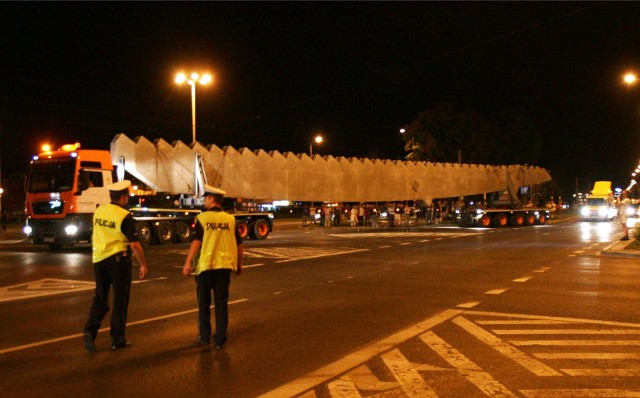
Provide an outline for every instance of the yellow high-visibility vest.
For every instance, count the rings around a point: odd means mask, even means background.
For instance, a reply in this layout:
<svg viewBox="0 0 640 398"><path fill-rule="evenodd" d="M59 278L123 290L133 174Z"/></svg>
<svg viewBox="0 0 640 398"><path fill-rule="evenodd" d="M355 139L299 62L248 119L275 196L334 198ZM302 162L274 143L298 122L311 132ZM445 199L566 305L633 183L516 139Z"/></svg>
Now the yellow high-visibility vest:
<svg viewBox="0 0 640 398"><path fill-rule="evenodd" d="M235 218L231 215L223 211L206 211L195 217L202 227L204 232L199 258L197 259L196 274L200 274L202 271L217 269L226 269L237 270L237 245L235 235Z"/></svg>
<svg viewBox="0 0 640 398"><path fill-rule="evenodd" d="M129 243L128 240L121 230L122 222L129 213L126 209L114 204L106 204L98 207L93 216L93 228L92 235L93 249L92 262L96 263L105 259L117 253L126 251Z"/></svg>

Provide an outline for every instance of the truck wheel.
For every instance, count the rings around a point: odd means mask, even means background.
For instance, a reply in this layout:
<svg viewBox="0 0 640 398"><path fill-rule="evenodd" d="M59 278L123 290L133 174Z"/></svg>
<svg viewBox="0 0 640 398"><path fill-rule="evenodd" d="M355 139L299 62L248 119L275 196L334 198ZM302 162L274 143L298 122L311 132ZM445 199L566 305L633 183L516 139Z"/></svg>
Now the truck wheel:
<svg viewBox="0 0 640 398"><path fill-rule="evenodd" d="M544 225L546 223L547 219L545 215L544 214L540 214L537 218L536 220L536 224L540 225Z"/></svg>
<svg viewBox="0 0 640 398"><path fill-rule="evenodd" d="M508 219L507 215L503 213L499 213L499 214L495 216L493 220L494 226L499 227L504 227L508 225Z"/></svg>
<svg viewBox="0 0 640 398"><path fill-rule="evenodd" d="M181 243L185 243L190 241L192 237L193 232L190 225L188 223L181 221L177 221L175 224L175 238L177 242Z"/></svg>
<svg viewBox="0 0 640 398"><path fill-rule="evenodd" d="M515 227L520 227L524 225L524 216L520 213L514 213L510 218L510 224Z"/></svg>
<svg viewBox="0 0 640 398"><path fill-rule="evenodd" d="M531 213L526 213L524 216L524 225L530 226L528 225L534 225L536 220L535 215Z"/></svg>
<svg viewBox="0 0 640 398"><path fill-rule="evenodd" d="M172 241L174 234L173 226L170 222L166 221L159 221L156 226L156 238L158 242L163 245L168 244Z"/></svg>
<svg viewBox="0 0 640 398"><path fill-rule="evenodd" d="M241 222L236 225L236 229L238 230L239 234L244 241L249 235L249 227L247 223L248 222Z"/></svg>
<svg viewBox="0 0 640 398"><path fill-rule="evenodd" d="M257 240L261 240L266 239L269 234L269 226L266 220L258 219L251 224L250 233L251 238Z"/></svg>
<svg viewBox="0 0 640 398"><path fill-rule="evenodd" d="M149 223L145 222L141 222L137 224L137 228L138 238L141 244L141 245L145 247L149 245L152 239L152 231L150 226Z"/></svg>
<svg viewBox="0 0 640 398"><path fill-rule="evenodd" d="M483 214L481 218L478 221L478 226L486 228L490 227L492 223L491 217L487 214Z"/></svg>

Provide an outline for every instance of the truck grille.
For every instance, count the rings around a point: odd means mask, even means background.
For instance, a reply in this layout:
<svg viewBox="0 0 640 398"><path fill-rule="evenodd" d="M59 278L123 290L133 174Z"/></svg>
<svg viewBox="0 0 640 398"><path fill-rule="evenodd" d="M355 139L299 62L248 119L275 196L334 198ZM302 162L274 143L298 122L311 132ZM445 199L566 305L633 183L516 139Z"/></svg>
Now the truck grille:
<svg viewBox="0 0 640 398"><path fill-rule="evenodd" d="M59 214L63 213L64 207L64 202L57 200L51 200L53 201L32 202L31 206L34 214L41 214L39 215L48 214Z"/></svg>

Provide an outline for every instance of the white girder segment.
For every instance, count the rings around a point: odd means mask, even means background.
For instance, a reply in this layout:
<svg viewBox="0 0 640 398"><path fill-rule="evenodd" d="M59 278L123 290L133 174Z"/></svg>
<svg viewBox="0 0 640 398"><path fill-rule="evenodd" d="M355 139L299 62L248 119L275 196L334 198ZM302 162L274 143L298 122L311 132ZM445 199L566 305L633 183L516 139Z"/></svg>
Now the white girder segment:
<svg viewBox="0 0 640 398"><path fill-rule="evenodd" d="M205 147L198 143L191 147L179 141L170 144L161 139L151 142L143 137L138 137L135 141L123 134L118 134L111 143L111 155L113 163L117 165L119 156L124 156L127 171L155 190L167 192L192 193L195 179L195 153L201 153L208 183L226 190L228 196L246 199L308 201L357 202L409 200L421 199L427 201L437 198L464 196L507 189L509 183L516 187L541 183L552 179L547 171L539 167L515 165L505 166L448 163L412 162L393 160L368 159L299 154L287 152L241 149L237 150L229 146L222 148L212 145Z"/></svg>

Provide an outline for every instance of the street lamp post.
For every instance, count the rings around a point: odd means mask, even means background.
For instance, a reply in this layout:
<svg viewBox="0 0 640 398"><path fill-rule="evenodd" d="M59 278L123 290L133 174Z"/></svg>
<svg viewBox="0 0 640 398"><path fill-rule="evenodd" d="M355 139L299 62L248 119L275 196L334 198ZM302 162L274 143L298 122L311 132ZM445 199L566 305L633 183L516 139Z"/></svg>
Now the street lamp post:
<svg viewBox="0 0 640 398"><path fill-rule="evenodd" d="M321 135L317 135L314 139L310 144L309 147L309 152L311 157L313 154L313 146L314 142L317 144L319 144L323 142L323 138Z"/></svg>
<svg viewBox="0 0 640 398"><path fill-rule="evenodd" d="M212 82L212 75L204 73L206 74L201 75L193 71L188 77L185 73L179 73L176 75L175 82L178 84L182 84L186 82L191 86L191 94L192 116L192 145L195 145L196 141L196 84L206 85Z"/></svg>

